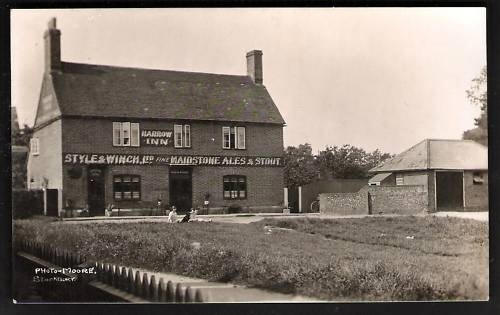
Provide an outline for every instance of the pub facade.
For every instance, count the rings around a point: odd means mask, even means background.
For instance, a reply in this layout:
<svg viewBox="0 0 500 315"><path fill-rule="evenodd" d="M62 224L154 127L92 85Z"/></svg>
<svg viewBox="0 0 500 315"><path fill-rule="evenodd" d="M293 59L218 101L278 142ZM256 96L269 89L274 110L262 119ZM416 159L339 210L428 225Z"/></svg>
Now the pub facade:
<svg viewBox="0 0 500 315"><path fill-rule="evenodd" d="M254 50L246 54L247 74L242 76L119 67L62 62L60 56L60 33L53 18L45 34L45 70L30 149L28 165L28 186L33 189L39 188L57 191L57 206L59 212L65 209L88 209L91 215L104 215L105 209L111 205L123 209L148 209L156 207L159 201L165 206L175 206L182 211L203 206L213 213L219 213L230 207L249 212L281 211L283 204L283 133L284 121L263 83L262 51Z"/></svg>

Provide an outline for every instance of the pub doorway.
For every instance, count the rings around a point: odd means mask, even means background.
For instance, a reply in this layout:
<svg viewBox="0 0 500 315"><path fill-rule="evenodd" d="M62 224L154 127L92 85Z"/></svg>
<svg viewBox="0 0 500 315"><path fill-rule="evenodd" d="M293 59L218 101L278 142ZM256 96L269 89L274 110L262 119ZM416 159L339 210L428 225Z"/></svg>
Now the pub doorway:
<svg viewBox="0 0 500 315"><path fill-rule="evenodd" d="M105 185L104 172L105 168L102 166L88 166L87 179L89 216L105 216Z"/></svg>
<svg viewBox="0 0 500 315"><path fill-rule="evenodd" d="M169 185L170 205L176 207L178 212L182 213L187 212L191 209L192 205L192 169L185 167L171 167L169 173Z"/></svg>

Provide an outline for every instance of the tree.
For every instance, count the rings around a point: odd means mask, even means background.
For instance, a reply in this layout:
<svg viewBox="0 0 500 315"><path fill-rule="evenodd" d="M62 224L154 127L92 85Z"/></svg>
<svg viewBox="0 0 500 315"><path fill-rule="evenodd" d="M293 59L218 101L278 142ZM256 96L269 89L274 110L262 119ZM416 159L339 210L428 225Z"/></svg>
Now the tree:
<svg viewBox="0 0 500 315"><path fill-rule="evenodd" d="M315 180L318 176L318 168L314 157L312 153L312 149L310 144L306 143L307 144L301 144L297 147L289 146L284 150L284 167L285 185L290 188L295 187L302 186Z"/></svg>
<svg viewBox="0 0 500 315"><path fill-rule="evenodd" d="M475 119L476 128L471 129L464 132L462 138L468 140L473 140L480 143L484 145L488 145L487 118L487 68L483 67L481 70L480 75L472 80L472 85L470 89L466 91L468 99L472 104L480 106L481 112L480 117Z"/></svg>
<svg viewBox="0 0 500 315"><path fill-rule="evenodd" d="M27 157L27 151L18 151L13 149L12 152L11 164L12 168L12 189L21 189L26 188L27 184L27 171L26 167ZM14 146L29 147L29 144L33 129L26 125L21 129L12 130L11 139L11 145Z"/></svg>
<svg viewBox="0 0 500 315"><path fill-rule="evenodd" d="M23 128L21 129L16 130L12 130L11 139L11 145L25 146L29 146L30 139L32 135L34 129L25 124Z"/></svg>
<svg viewBox="0 0 500 315"><path fill-rule="evenodd" d="M378 149L370 153L366 152L364 149L346 144L342 146L328 146L325 150L320 152L317 160L322 178L336 178L349 179L366 178L369 176L368 171L393 155L386 153L381 153Z"/></svg>

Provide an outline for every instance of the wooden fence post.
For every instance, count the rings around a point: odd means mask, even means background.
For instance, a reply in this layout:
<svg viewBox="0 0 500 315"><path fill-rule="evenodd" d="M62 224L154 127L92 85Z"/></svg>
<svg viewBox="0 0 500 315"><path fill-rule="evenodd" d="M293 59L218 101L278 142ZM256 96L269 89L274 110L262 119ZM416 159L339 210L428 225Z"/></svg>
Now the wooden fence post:
<svg viewBox="0 0 500 315"><path fill-rule="evenodd" d="M156 280L154 275L152 275L150 279L150 287L149 291L151 295L150 297L152 301L157 302L159 301L158 288L158 284L157 286Z"/></svg>
<svg viewBox="0 0 500 315"><path fill-rule="evenodd" d="M195 302L195 298L193 289L192 288L188 286L185 290L185 302L187 303L191 303Z"/></svg>
<svg viewBox="0 0 500 315"><path fill-rule="evenodd" d="M147 273L143 273L142 282L142 297L145 299L149 299L150 296L149 291L149 282L148 275Z"/></svg>
<svg viewBox="0 0 500 315"><path fill-rule="evenodd" d="M139 296L139 297L142 296L142 286L140 272L137 270L135 274L134 295Z"/></svg>
<svg viewBox="0 0 500 315"><path fill-rule="evenodd" d="M126 267L122 267L121 270L120 279L119 284L120 282L120 289L126 291L128 291L128 283L127 278Z"/></svg>
<svg viewBox="0 0 500 315"><path fill-rule="evenodd" d="M120 267L116 265L112 265L111 280L111 286L116 287L114 288L119 288L119 277Z"/></svg>
<svg viewBox="0 0 500 315"><path fill-rule="evenodd" d="M128 268L127 283L128 281L128 292L132 294L134 294L135 286L134 288L135 281L133 272L132 268Z"/></svg>
<svg viewBox="0 0 500 315"><path fill-rule="evenodd" d="M181 284L182 283L177 283L175 291L176 291L175 296L175 302L180 303L184 303L185 299L185 293Z"/></svg>
<svg viewBox="0 0 500 315"><path fill-rule="evenodd" d="M70 267L71 263L70 265L70 255L68 251L65 251L64 258L64 262L63 267Z"/></svg>
<svg viewBox="0 0 500 315"><path fill-rule="evenodd" d="M111 268L110 264L106 263L105 266L104 275L105 275L104 279L104 283L109 285L110 283L111 285Z"/></svg>
<svg viewBox="0 0 500 315"><path fill-rule="evenodd" d="M99 275L98 279L102 282L105 283L106 276L105 271L105 267L104 263L101 263L99 266L100 272L99 270Z"/></svg>
<svg viewBox="0 0 500 315"><path fill-rule="evenodd" d="M176 293L175 288L173 282L169 280L167 283L167 302L175 302L176 300Z"/></svg>
<svg viewBox="0 0 500 315"><path fill-rule="evenodd" d="M201 290L200 289L196 289L195 298L195 302L201 303L204 302L205 299L204 298Z"/></svg>
<svg viewBox="0 0 500 315"><path fill-rule="evenodd" d="M163 278L160 278L158 288L159 286L159 301L162 302L167 302L168 300L167 286L164 281Z"/></svg>

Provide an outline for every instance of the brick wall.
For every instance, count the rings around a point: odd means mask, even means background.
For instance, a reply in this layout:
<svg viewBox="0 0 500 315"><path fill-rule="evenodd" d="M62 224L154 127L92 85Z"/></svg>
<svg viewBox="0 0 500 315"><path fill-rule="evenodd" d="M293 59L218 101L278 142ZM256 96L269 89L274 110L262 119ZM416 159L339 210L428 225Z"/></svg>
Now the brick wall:
<svg viewBox="0 0 500 315"><path fill-rule="evenodd" d="M311 203L317 199L319 193L324 193L331 192L331 193L354 192L359 191L362 187L366 185L368 181L367 179L334 179L328 180L317 181L306 185L302 187L302 212L311 212L310 207ZM289 201L294 201L289 197Z"/></svg>
<svg viewBox="0 0 500 315"><path fill-rule="evenodd" d="M188 149L179 149L172 147L154 147L150 146L132 147L113 147L112 142L112 120L102 119L85 119L63 118L63 152L72 153L121 153L158 154L244 156L282 156L283 148L283 133L281 125L231 124L215 122L191 122L191 137L192 147ZM215 212L237 203L247 212L282 211L284 179L283 168L269 167L193 167L192 178L193 206L202 206L206 192L210 193L210 206ZM111 203L120 208L147 208L156 206L157 198L161 198L164 204L169 204L169 166L122 166L114 165L105 167L105 204ZM112 177L119 174L141 175L141 201L113 201ZM75 180L67 175L70 165L64 165L64 199L71 199L76 208L83 208L87 201L87 184L86 167L83 167L82 176ZM223 175L243 175L247 177L247 200L223 200ZM246 150L230 150L222 149L222 126L235 126L246 126ZM140 129L173 130L174 121L140 121Z"/></svg>
<svg viewBox="0 0 500 315"><path fill-rule="evenodd" d="M63 118L63 152L72 153L124 153L149 154L222 155L244 155L283 156L283 129L281 125L265 125L237 123L232 124L217 122L201 122L197 121L189 122L160 121L144 120L129 120L133 122L139 122L141 129L163 129L173 130L174 123L191 124L191 148L157 147L150 146L132 147L114 147L112 136L112 119L87 119ZM222 126L246 126L246 150L222 149Z"/></svg>
<svg viewBox="0 0 500 315"><path fill-rule="evenodd" d="M388 214L417 214L426 211L427 207L427 193L423 185L406 185L402 186L370 186L369 188L370 200L373 214L381 213Z"/></svg>
<svg viewBox="0 0 500 315"><path fill-rule="evenodd" d="M465 202L465 210L470 211L476 211L480 210L487 211L489 207L488 202L489 198L488 193L488 171L478 171L478 173L481 173L484 181L482 184L473 184L473 171L464 171L464 186L465 196L464 194Z"/></svg>
<svg viewBox="0 0 500 315"><path fill-rule="evenodd" d="M284 180L282 168L272 168L224 167L203 167L197 168L195 167L193 171L193 205L203 205L204 198L205 193L210 193L210 207L225 207L236 204L244 208L251 206L256 207L281 206L281 212L283 204L283 194ZM224 175L245 175L247 178L247 199L243 200L224 200L222 187Z"/></svg>
<svg viewBox="0 0 500 315"><path fill-rule="evenodd" d="M142 166L138 167L130 166L108 166L104 169L105 187L105 205L112 204L119 208L145 208L156 207L158 198L161 198L163 202L168 202L168 166ZM64 164L64 205L69 198L75 208L84 208L87 203L87 168L82 166L82 176L76 179L72 178L68 175L68 170L72 167ZM116 201L113 197L113 175L123 175L125 174L136 175L141 175L141 201Z"/></svg>
<svg viewBox="0 0 500 315"><path fill-rule="evenodd" d="M372 214L384 213L385 214L416 214L427 210L427 193L422 185L409 186L408 184L403 186L366 186L355 193L330 193L320 194L320 212L324 214L337 215L369 214L370 208Z"/></svg>
<svg viewBox="0 0 500 315"><path fill-rule="evenodd" d="M320 198L320 213L324 214L335 215L345 215L364 214L368 214L368 188L366 185L357 192L353 193L325 193L319 194Z"/></svg>
<svg viewBox="0 0 500 315"><path fill-rule="evenodd" d="M428 174L428 186L427 184L428 190L428 211L431 212L435 212L436 210L436 198L435 193L436 195L435 183L435 179L436 175L435 171L429 171Z"/></svg>

